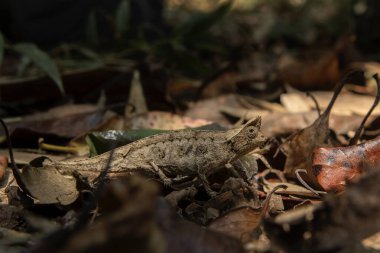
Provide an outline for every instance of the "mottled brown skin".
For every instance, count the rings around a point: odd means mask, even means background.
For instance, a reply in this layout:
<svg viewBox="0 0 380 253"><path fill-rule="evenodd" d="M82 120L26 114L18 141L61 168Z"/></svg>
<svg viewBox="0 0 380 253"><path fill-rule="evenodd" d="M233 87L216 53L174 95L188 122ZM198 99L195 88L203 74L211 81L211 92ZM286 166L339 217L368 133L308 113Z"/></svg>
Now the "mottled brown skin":
<svg viewBox="0 0 380 253"><path fill-rule="evenodd" d="M263 145L267 139L263 135L260 130L261 118L257 117L241 127L225 131L183 130L151 136L115 149L109 173L126 172L134 172L140 170L157 174L165 184L170 184L185 177L192 178L199 177L203 183L207 191L212 195L212 191L209 186L206 178L217 169L232 162L242 156ZM56 163L55 167L61 170L76 170L80 172L89 171L100 171L104 168L109 156L108 152L95 157L76 161Z"/></svg>

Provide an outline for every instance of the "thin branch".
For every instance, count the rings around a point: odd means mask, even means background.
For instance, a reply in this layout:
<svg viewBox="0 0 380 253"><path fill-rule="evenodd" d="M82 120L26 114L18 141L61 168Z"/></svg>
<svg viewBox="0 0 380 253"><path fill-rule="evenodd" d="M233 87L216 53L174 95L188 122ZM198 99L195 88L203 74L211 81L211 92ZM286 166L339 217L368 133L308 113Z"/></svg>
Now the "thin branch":
<svg viewBox="0 0 380 253"><path fill-rule="evenodd" d="M0 122L3 127L6 136L8 147L10 160L12 165L11 168L15 179L20 188L26 193L30 195L22 180L21 175L19 169L18 169L14 158L13 149L12 145L8 128L3 120L3 119L0 118Z"/></svg>
<svg viewBox="0 0 380 253"><path fill-rule="evenodd" d="M306 92L306 95L311 98L315 105L316 109L318 113L318 116L322 115L321 114L321 112L319 104L315 97L312 93L308 92Z"/></svg>
<svg viewBox="0 0 380 253"><path fill-rule="evenodd" d="M268 216L269 210L269 206L270 200L272 196L277 190L282 189L286 190L289 187L286 185L277 185L268 193L263 205L260 216L260 220Z"/></svg>
<svg viewBox="0 0 380 253"><path fill-rule="evenodd" d="M314 194L319 197L319 193L306 183L302 178L299 173L302 172L306 174L307 174L307 171L304 169L297 169L295 172L297 178L302 185Z"/></svg>
<svg viewBox="0 0 380 253"><path fill-rule="evenodd" d="M374 80L375 79L377 87L377 93L374 101L370 109L365 116L362 121L359 127L356 131L354 137L350 140L349 145L353 145L357 144L359 140L362 135L364 126L369 117L378 104L380 100L380 85L379 81L378 74L373 75Z"/></svg>

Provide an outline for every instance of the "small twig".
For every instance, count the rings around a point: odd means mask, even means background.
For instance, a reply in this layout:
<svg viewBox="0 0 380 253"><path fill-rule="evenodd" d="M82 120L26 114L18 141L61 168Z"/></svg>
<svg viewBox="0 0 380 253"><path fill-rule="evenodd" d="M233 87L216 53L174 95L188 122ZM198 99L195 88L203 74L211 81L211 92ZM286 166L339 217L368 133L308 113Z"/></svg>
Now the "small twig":
<svg viewBox="0 0 380 253"><path fill-rule="evenodd" d="M296 209L301 206L305 204L305 203L309 203L312 204L312 201L310 199L306 199L304 200L300 203L295 205L294 207L293 205L293 210Z"/></svg>
<svg viewBox="0 0 380 253"><path fill-rule="evenodd" d="M9 155L12 167L11 165L11 167L14 177L17 183L22 190L23 191L29 194L25 185L23 181L22 180L20 172L17 166L14 158L13 149L10 137L9 131L4 121L0 117L0 122L2 126L3 126L7 141L9 153Z"/></svg>
<svg viewBox="0 0 380 253"><path fill-rule="evenodd" d="M314 194L319 197L320 196L319 193L306 183L302 178L299 173L302 172L306 174L307 174L307 171L304 169L297 169L295 172L297 178L302 185Z"/></svg>
<svg viewBox="0 0 380 253"><path fill-rule="evenodd" d="M330 101L327 107L324 112L320 115L320 118L324 118L328 116L326 115L329 115L335 103L338 96L343 88L347 82L353 79L358 78L357 74L363 75L363 71L359 71L355 70L357 71L352 71L345 75L337 85L335 86L333 96Z"/></svg>
<svg viewBox="0 0 380 253"><path fill-rule="evenodd" d="M284 175L283 171L281 171L277 169L275 169L271 167L271 168L266 169L261 173L261 177L262 177L264 183L268 182L267 181L265 178L267 175L272 173L276 175L280 180L281 182L286 183L287 181Z"/></svg>
<svg viewBox="0 0 380 253"><path fill-rule="evenodd" d="M315 105L316 109L318 113L318 116L322 115L321 114L321 112L319 104L315 97L312 93L308 92L306 92L306 95L311 98Z"/></svg>
<svg viewBox="0 0 380 253"><path fill-rule="evenodd" d="M268 193L263 205L260 215L260 220L261 220L266 217L267 217L269 212L269 208L270 200L272 196L278 189L283 189L285 190L289 187L286 185L277 185Z"/></svg>
<svg viewBox="0 0 380 253"><path fill-rule="evenodd" d="M365 130L365 135L370 136L375 136L375 137L379 135L380 135L380 129L376 129L374 130Z"/></svg>
<svg viewBox="0 0 380 253"><path fill-rule="evenodd" d="M370 109L365 116L362 121L359 127L356 131L354 137L350 140L349 145L353 145L357 144L359 140L362 135L364 126L369 117L375 108L378 104L380 100L380 85L379 81L378 74L376 74L372 76L375 79L377 87L377 93L374 101Z"/></svg>

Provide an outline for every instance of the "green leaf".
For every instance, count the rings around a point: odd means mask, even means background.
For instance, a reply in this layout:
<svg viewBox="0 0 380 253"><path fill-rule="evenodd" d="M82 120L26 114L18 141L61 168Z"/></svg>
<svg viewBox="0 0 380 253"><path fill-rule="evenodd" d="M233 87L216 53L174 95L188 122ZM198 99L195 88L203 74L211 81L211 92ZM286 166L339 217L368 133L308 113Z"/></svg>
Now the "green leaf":
<svg viewBox="0 0 380 253"><path fill-rule="evenodd" d="M50 57L50 56L38 48L35 44L27 43L18 43L20 44L16 44L11 48L15 51L21 54L22 56L30 58L31 61L42 70L50 77L51 77L58 87L62 95L65 93L62 81L61 76L55 63Z"/></svg>
<svg viewBox="0 0 380 253"><path fill-rule="evenodd" d="M2 64L4 52L5 44L4 38L1 32L0 33L0 67Z"/></svg>
<svg viewBox="0 0 380 253"><path fill-rule="evenodd" d="M18 64L17 71L17 77L20 78L24 76L26 72L27 69L31 63L31 59L29 57L23 56L22 55L20 63Z"/></svg>
<svg viewBox="0 0 380 253"><path fill-rule="evenodd" d="M128 30L129 24L130 11L129 0L122 0L119 5L119 7L116 13L116 25L115 23L116 28L116 32L117 36L121 37L124 33Z"/></svg>
<svg viewBox="0 0 380 253"><path fill-rule="evenodd" d="M201 35L206 32L215 24L223 18L230 10L232 5L232 1L228 1L222 4L217 8L213 11L209 13L198 13L191 16L188 20L181 24L176 28L175 34L180 37L184 39L193 39Z"/></svg>
<svg viewBox="0 0 380 253"><path fill-rule="evenodd" d="M139 139L147 137L153 135L162 133L167 132L167 130L149 129L142 129L140 130L129 130L125 131L117 130L112 130L101 132L95 132L91 133L86 136L86 143L88 144L90 151L90 156L94 156L108 151L114 148L122 146L130 143Z"/></svg>

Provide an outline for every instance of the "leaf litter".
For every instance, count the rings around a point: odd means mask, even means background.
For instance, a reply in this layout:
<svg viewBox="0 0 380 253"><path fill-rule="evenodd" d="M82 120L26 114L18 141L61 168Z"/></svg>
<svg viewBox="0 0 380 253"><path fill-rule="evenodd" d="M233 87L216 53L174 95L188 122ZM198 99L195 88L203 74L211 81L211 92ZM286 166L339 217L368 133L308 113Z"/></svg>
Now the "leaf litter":
<svg viewBox="0 0 380 253"><path fill-rule="evenodd" d="M5 249L25 248L33 240L34 246L29 248L29 252L38 252L42 249L47 249L52 252L101 252L112 249L115 253L127 247L140 252L193 252L203 252L206 248L216 252L244 252L244 248L253 248L258 252L265 252L264 248L275 250L274 246L287 250L301 252L312 245L317 252L343 245L347 238L342 234L334 244L321 244L316 248L315 244L328 240L317 232L316 221L301 217L312 212L314 219L332 229L338 221L334 209L340 210L351 201L343 200L346 196L324 198L326 192L317 190L319 197L306 187L297 184L287 175L288 182L282 182L272 176L278 171L271 166L280 168L281 164L272 159L273 151L263 154L270 162L269 169L253 155L249 154L233 164L238 174L225 167L210 176L210 182L220 188L219 194L210 198L204 192L199 181L189 181L180 188L172 188L153 181L125 175L116 179L108 179L106 171L89 183L87 178L79 173L65 174L57 170L41 157L20 169L19 180L11 184L20 186L21 191L9 187L7 197L9 203L19 203L17 209L3 209L11 215L0 219L6 229L16 238L20 237L19 243L13 244L9 239L3 238L10 243L5 245ZM297 156L303 157L300 161L310 165L308 173L316 171L318 153L327 152L327 157L333 148L327 145L336 145L337 140L327 141L332 137L328 125L329 114L334 100L333 99L328 109L309 127L287 139L285 147L292 152L285 159L285 168L293 168L293 174L302 167L293 158ZM136 130L89 133L88 138L95 155L108 151L117 146L128 144L142 138L171 130L161 130L142 129ZM16 216L26 228L38 223L36 217L22 214L21 209L40 215L50 210L49 217L41 217L48 222L60 223L53 232L47 230L43 232L48 239L37 237L32 233L25 233L14 220ZM336 185L327 187L321 181L334 174L334 168L338 168L347 161L334 159L331 169L323 164L316 178L324 190L330 191ZM335 148L344 151L364 153L357 148L362 146L368 154L375 156L377 139L352 146ZM310 226L315 230L307 230L319 234L311 239L311 243L298 239L289 250L288 236L294 236ZM285 225L280 213L290 214L289 207L299 210L301 218L290 216L286 221L291 230L281 230ZM349 180L347 191L355 192L362 177L374 173L370 169L365 175L355 174L356 180ZM351 171L362 171L364 167L375 168L377 163L362 163L363 156L355 157L356 164ZM357 239L351 243L358 243L376 230L371 226L367 226L364 232L355 233ZM335 94L335 98L344 84L348 82L358 82L356 77L349 76L340 83ZM161 128L178 129L177 121L167 121L168 125ZM353 216L352 225L348 225L344 228L348 230L362 222ZM142 119L152 117L149 112L137 115ZM331 221L319 220L324 211ZM294 222L305 225L298 225L297 232L293 232L292 226ZM206 126L206 129L224 129L219 126ZM346 185L347 176L343 175L340 180ZM264 179L263 167L269 172ZM312 211L304 211L303 206L308 206ZM305 145L301 143L307 143L308 148L298 149ZM99 238L95 245L92 238ZM314 150L314 162L310 158ZM63 245L60 249L56 250L56 245ZM201 240L200 244L190 243ZM208 226L206 230L199 225ZM111 226L114 232L108 232ZM271 218L275 214L279 218ZM352 181L357 182L351 187ZM152 249L149 245L156 245ZM91 124L97 124L98 120ZM129 224L121 226L117 224ZM287 189L276 189L282 187Z"/></svg>
<svg viewBox="0 0 380 253"><path fill-rule="evenodd" d="M107 104L110 93L106 91L118 79L127 84L132 76L129 95L125 94L125 89L118 93L127 103L90 109L74 105L66 112L53 110L44 115L35 115L29 121L25 116L21 123L9 123L12 143L19 149L10 156L9 170L3 161L0 213L0 252L126 252L286 252L345 252L363 250L361 243L376 242L376 234L379 230L377 138L377 99L373 104L373 111L368 109L374 97L362 95L375 93L364 84L361 71L344 78L333 94L329 92L312 92L313 100L288 87L288 83L300 89L331 87L338 79L345 65L346 49L352 46L346 36L314 58L309 59L296 56L285 49L286 39L272 49L266 48L266 35L253 34L257 55L242 62L230 61L210 53L222 49L203 37L207 32L216 33L225 32L234 44L243 38L235 32L229 37L229 32L236 30L234 26L222 25L223 29L215 25L231 12L232 2L228 0L209 14L201 12L176 25L170 38L129 43L130 52L122 52L116 57L73 45L66 53L70 55L75 48L94 60L93 64L111 66L132 53L147 56L142 65L128 62L128 70L132 73L125 74L126 65L114 80L101 86L101 105ZM204 187L204 180L183 178L175 186L162 182L162 178L146 175L116 174L109 171L118 157L113 155L113 148L138 141L162 133L174 134L174 129L197 128L218 131L249 121L258 115L262 116L262 131L270 139L263 148L247 154L236 161L207 175L210 187L218 193L211 196ZM88 149L93 156L108 152L99 171L90 175L84 173L80 165L68 174L53 167L57 160L87 159ZM31 43L23 58L28 57L61 86L60 77L55 65ZM133 28L126 23L120 24L130 16L127 1L122 1L117 16L116 37L119 43ZM257 27L257 19L267 18L263 24L278 24L273 26L280 36L287 37L270 9L263 3L261 10L265 15L259 15L249 23ZM202 80L193 79L182 86L171 74L180 68L202 75ZM84 152L69 152L76 144L85 147ZM158 89L166 97L157 105ZM147 157L166 154L154 149ZM314 36L301 36L306 46ZM272 54L281 55L280 61L266 57ZM28 66L31 60L20 62L20 68ZM291 26L290 16L280 20ZM204 155L206 151L202 148L194 160ZM315 28L310 28L305 35L316 33ZM143 50L133 49L133 43L138 44ZM340 92L346 83L349 91ZM274 155L279 147L285 152ZM66 63L81 65L72 59ZM312 21L313 14L303 17ZM314 52L307 48L308 57ZM268 34L268 27L260 32ZM8 50L4 56L8 62ZM181 57L172 57L180 52ZM318 107L324 110L321 116ZM61 58L60 67L65 66ZM163 69L164 74L156 76ZM372 129L364 129L370 124Z"/></svg>

